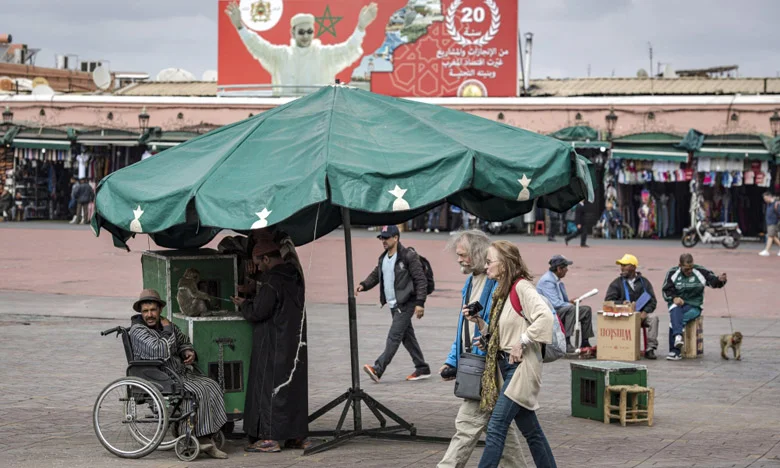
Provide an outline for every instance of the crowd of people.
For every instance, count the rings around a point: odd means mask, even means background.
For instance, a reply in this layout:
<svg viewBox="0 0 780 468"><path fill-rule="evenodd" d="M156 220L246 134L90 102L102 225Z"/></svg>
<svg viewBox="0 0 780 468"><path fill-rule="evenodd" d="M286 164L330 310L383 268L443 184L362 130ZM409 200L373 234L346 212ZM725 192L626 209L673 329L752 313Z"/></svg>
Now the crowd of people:
<svg viewBox="0 0 780 468"><path fill-rule="evenodd" d="M454 341L439 371L442 380L456 380L459 364L465 350L485 358L478 397L463 400L455 420L456 432L438 467L464 467L483 432L487 437L479 467L525 466L520 448L522 434L537 467L556 467L554 456L537 417L545 346L551 346L556 322L561 323L568 354L579 348L589 348L594 334L592 308L580 304L579 315L563 281L574 262L559 254L549 259L547 271L536 281L516 245L506 240L492 241L484 232L474 229L456 232L447 244L465 278ZM303 272L291 241L284 233L263 229L254 232L240 248L252 253L238 297L231 298L254 329L243 427L249 439L247 452L277 452L284 448L308 448L308 393L305 312L305 286ZM415 250L401 244L397 226L383 226L377 236L383 248L374 268L355 290L356 296L378 286L380 303L388 306L392 318L383 353L363 370L375 382L379 383L402 343L410 355L415 369L406 379L410 381L430 378L432 373L414 333L413 318L423 318L429 287L425 261ZM221 390L188 373L184 365L194 362L196 355L186 336L158 313L164 305L155 291L144 291L134 307L140 314L134 317L130 335L139 360L168 355L176 371L182 371L202 401L195 430L209 455L219 458L227 457L207 439L221 427ZM725 273L718 275L694 263L692 255L684 253L666 275L661 290L670 314L668 361L681 359L684 326L701 315L705 287L722 288L728 281ZM655 359L658 346L658 300L651 281L638 271L639 261L634 255L626 254L616 261L621 274L609 284L604 301L633 303L647 332L646 359ZM581 331L579 343L571 342L578 318Z"/></svg>

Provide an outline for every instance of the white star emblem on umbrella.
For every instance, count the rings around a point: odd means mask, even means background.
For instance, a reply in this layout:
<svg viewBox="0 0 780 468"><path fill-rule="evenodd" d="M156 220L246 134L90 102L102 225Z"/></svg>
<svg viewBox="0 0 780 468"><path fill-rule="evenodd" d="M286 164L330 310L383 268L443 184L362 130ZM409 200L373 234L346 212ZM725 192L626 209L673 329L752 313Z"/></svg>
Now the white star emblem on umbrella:
<svg viewBox="0 0 780 468"><path fill-rule="evenodd" d="M262 211L255 213L260 219L252 224L251 229L260 229L268 226L268 222L266 218L273 212L264 207Z"/></svg>
<svg viewBox="0 0 780 468"><path fill-rule="evenodd" d="M407 201L403 199L403 197L408 189L403 189L396 185L395 185L394 189L387 192L396 197L393 203L392 207L393 211L400 211L409 210L410 206Z"/></svg>
<svg viewBox="0 0 780 468"><path fill-rule="evenodd" d="M517 180L522 185L522 190L518 193L517 201L526 201L530 199L530 192L528 188L530 184L532 179L528 178L524 173L522 178Z"/></svg>
<svg viewBox="0 0 780 468"><path fill-rule="evenodd" d="M142 233L143 229L140 222L140 218L144 212L138 204L137 209L133 210L134 215L134 219L130 222L130 231L137 233Z"/></svg>

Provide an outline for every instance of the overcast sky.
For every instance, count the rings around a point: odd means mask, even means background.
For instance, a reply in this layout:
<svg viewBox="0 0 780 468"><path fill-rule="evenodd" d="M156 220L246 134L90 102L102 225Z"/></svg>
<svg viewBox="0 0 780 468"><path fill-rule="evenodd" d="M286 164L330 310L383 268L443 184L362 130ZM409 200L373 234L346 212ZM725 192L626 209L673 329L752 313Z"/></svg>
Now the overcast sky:
<svg viewBox="0 0 780 468"><path fill-rule="evenodd" d="M780 0L520 0L520 25L522 33L534 32L532 78L586 77L590 63L591 76L633 77L639 68L649 69L648 42L653 44L653 69L659 61L680 69L738 64L741 76L777 76L780 71L780 43L777 26L780 15ZM42 49L36 61L37 66L54 66L54 54L66 53L78 55L81 60L108 60L113 71L146 71L154 77L162 68L174 67L189 70L199 79L203 72L217 67L217 0L65 0L22 0L5 3L0 16L0 33L12 33L15 42Z"/></svg>

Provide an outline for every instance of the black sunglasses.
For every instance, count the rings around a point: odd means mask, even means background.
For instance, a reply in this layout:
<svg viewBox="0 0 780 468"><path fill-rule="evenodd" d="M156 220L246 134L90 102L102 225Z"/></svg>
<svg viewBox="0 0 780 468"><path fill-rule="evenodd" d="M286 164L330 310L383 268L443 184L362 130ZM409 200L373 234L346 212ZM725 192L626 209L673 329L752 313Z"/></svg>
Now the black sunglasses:
<svg viewBox="0 0 780 468"><path fill-rule="evenodd" d="M300 29L297 31L298 35L307 35L305 34L312 35L314 32L314 30L310 28L309 30Z"/></svg>

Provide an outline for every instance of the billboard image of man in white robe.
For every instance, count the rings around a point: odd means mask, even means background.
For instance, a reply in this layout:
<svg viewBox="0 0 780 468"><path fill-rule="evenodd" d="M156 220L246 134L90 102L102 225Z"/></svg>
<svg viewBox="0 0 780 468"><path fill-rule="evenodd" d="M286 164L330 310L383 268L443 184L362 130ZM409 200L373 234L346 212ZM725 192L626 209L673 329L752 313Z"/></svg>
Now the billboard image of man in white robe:
<svg viewBox="0 0 780 468"><path fill-rule="evenodd" d="M291 38L290 45L279 45L273 44L243 26L239 7L236 2L232 2L225 11L249 51L271 75L275 94L288 93L306 93L314 91L316 87L334 83L336 75L357 60L363 55L362 44L366 28L376 19L378 8L375 2L361 8L357 28L345 42L332 45L323 45L320 40L314 38L315 17L310 14L296 14L291 20Z"/></svg>

